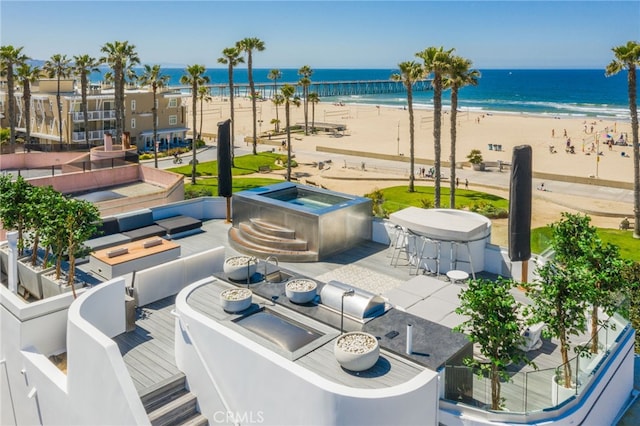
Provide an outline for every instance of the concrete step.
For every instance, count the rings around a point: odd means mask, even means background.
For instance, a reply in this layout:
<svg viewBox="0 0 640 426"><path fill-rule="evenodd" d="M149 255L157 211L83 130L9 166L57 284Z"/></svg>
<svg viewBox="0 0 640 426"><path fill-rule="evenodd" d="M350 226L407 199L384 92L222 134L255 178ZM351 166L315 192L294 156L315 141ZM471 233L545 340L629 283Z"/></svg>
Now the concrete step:
<svg viewBox="0 0 640 426"><path fill-rule="evenodd" d="M148 414L150 421L153 426L178 425L198 414L197 411L197 400L195 395L189 392L187 392L175 399L171 400Z"/></svg>

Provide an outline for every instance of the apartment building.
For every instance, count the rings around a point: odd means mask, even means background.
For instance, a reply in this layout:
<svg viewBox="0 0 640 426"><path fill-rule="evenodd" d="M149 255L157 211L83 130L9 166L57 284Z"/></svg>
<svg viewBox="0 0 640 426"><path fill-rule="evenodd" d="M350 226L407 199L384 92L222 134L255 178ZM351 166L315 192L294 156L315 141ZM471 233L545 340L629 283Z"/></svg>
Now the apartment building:
<svg viewBox="0 0 640 426"><path fill-rule="evenodd" d="M72 79L61 80L60 85L61 116L56 105L57 79L42 79L32 85L30 124L31 142L46 145L60 144L60 122L62 122L62 144L98 146L102 144L105 132L115 133L115 96L113 88L93 83L87 93L88 141L85 140L84 115L82 111L82 100L79 83ZM188 95L172 89L165 89L156 95L158 143L160 150L182 145L188 130ZM153 93L151 89L132 87L125 90L125 118L122 131L130 132L131 144L137 146L140 152L153 150ZM26 112L21 87L16 85L15 97L16 101L16 130L18 137L24 137L26 132ZM0 92L0 113L6 116L8 112L6 83ZM8 127L8 117L2 117L2 127Z"/></svg>

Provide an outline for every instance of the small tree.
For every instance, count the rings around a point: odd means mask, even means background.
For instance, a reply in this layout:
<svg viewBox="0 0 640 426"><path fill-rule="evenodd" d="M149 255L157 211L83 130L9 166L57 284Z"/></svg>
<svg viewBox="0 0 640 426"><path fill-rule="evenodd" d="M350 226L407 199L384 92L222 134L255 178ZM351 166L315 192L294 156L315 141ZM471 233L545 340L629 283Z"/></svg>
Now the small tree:
<svg viewBox="0 0 640 426"><path fill-rule="evenodd" d="M480 150L476 149L472 149L468 155L467 154L467 158L471 164L479 164L483 162L483 158Z"/></svg>
<svg viewBox="0 0 640 426"><path fill-rule="evenodd" d="M74 283L75 277L75 263L76 257L86 255L85 251L84 242L92 236L97 231L97 224L100 219L100 214L98 209L90 202L84 200L68 199L67 205L65 211L66 219L67 241L67 247L69 258L69 263L68 284L72 288L74 299L76 296Z"/></svg>
<svg viewBox="0 0 640 426"><path fill-rule="evenodd" d="M16 181L12 181L10 175L0 176L0 219L5 229L15 229L18 233L18 249L20 255L24 254L24 233L26 229L27 221L26 211L24 207L28 202L28 195L32 185L25 181L23 177L19 176Z"/></svg>
<svg viewBox="0 0 640 426"><path fill-rule="evenodd" d="M627 261L622 270L624 280L627 284L624 289L626 300L626 309L622 311L623 315L628 318L635 330L640 330L640 262L635 262ZM640 333L635 333L635 350L636 354L640 354Z"/></svg>
<svg viewBox="0 0 640 426"><path fill-rule="evenodd" d="M525 343L521 332L525 329L524 321L517 315L523 308L510 292L515 285L513 281L500 278L496 282L483 279L473 280L469 283L468 289L462 291L459 297L462 304L455 310L458 314L468 316L467 320L453 329L467 334L472 342L480 344L480 353L489 360L487 364L474 359L464 360L467 365L474 368L480 376L488 375L491 381L491 409L500 410L503 406L504 400L501 396L501 380L511 380L506 369L510 363L521 363L532 364L520 347Z"/></svg>

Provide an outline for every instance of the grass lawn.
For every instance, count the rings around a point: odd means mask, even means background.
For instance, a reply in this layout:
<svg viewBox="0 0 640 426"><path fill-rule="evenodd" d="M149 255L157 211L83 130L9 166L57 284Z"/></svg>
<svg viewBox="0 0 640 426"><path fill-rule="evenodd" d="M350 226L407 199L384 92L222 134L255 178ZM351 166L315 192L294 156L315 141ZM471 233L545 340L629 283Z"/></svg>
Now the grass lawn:
<svg viewBox="0 0 640 426"><path fill-rule="evenodd" d="M235 165L232 169L232 176L239 176L259 172L260 166L269 166L273 170L280 170L284 168L275 164L276 160L280 160L286 165L286 155L267 152L262 152L255 155L251 154L242 156L236 156L234 160ZM217 176L218 172L218 165L217 161L202 162L196 166L196 176ZM188 177L191 176L192 166L188 164L182 166L168 169L170 171L182 174ZM292 166L296 163L292 161Z"/></svg>
<svg viewBox="0 0 640 426"><path fill-rule="evenodd" d="M218 195L218 178L206 178L204 179L199 179L195 185L185 183L185 194L192 194L197 197L205 194L214 196ZM234 178L232 181L232 192L236 192L283 182L283 179L263 178Z"/></svg>
<svg viewBox="0 0 640 426"><path fill-rule="evenodd" d="M415 186L415 192L408 192L408 186L395 186L379 190L381 191L384 202L381 204L385 211L389 214L410 206L423 207L433 207L434 187ZM508 200L494 195L475 191L460 189L456 189L456 209L467 208L473 211L483 214L483 210L496 210L504 211L504 215L508 210ZM450 192L448 186L441 188L441 206L448 209Z"/></svg>
<svg viewBox="0 0 640 426"><path fill-rule="evenodd" d="M619 247L621 257L635 261L640 263L640 240L634 239L632 231L626 231L604 228L598 228L597 232L604 243L610 243ZM548 247L552 233L550 227L542 227L531 230L531 249L533 253L540 253Z"/></svg>

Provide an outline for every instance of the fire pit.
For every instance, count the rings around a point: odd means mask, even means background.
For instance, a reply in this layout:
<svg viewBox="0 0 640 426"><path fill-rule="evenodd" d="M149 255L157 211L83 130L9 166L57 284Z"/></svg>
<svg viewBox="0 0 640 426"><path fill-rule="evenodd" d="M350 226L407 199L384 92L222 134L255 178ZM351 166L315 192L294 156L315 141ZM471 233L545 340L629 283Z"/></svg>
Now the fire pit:
<svg viewBox="0 0 640 426"><path fill-rule="evenodd" d="M341 335L336 341L334 348L334 354L336 359L343 368L352 371L364 371L374 366L379 358L379 344L375 336L368 333L360 332L352 332Z"/></svg>

